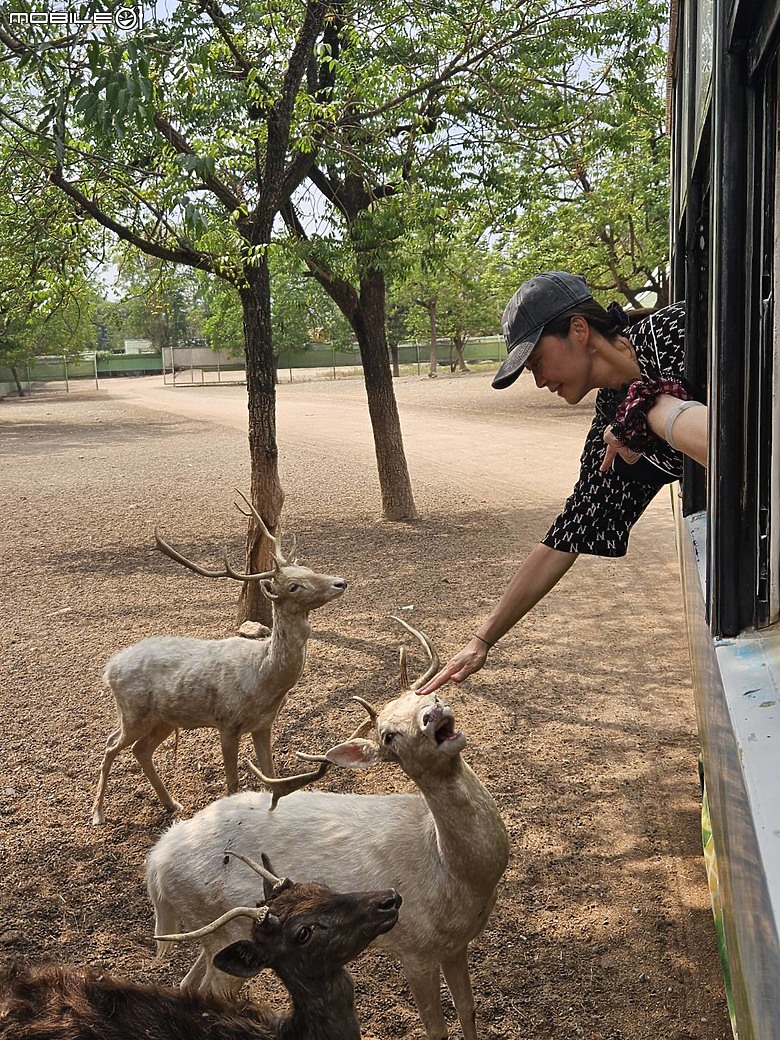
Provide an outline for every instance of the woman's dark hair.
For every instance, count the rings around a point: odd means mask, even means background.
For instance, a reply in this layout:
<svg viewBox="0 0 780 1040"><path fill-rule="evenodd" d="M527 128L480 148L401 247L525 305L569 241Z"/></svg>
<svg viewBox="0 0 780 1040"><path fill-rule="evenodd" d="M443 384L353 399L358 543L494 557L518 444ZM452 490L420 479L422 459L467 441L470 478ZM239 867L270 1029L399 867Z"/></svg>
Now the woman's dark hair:
<svg viewBox="0 0 780 1040"><path fill-rule="evenodd" d="M590 326L607 338L611 337L623 332L630 325L652 313L652 309L645 309L632 320L631 312L625 313L619 305L613 304L607 309L591 298L572 308L550 322L542 329L542 335L551 334L563 338L568 334L572 318L578 315L584 317Z"/></svg>

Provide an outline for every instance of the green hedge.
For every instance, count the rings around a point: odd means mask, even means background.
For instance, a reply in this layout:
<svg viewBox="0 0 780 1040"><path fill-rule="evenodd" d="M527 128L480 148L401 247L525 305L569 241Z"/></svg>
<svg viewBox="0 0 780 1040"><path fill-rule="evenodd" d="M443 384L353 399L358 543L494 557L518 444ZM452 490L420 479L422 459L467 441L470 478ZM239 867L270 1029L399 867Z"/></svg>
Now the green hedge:
<svg viewBox="0 0 780 1040"><path fill-rule="evenodd" d="M278 368L318 368L352 366L359 366L361 361L359 352L334 351L329 348L309 348L299 352L284 352L279 356ZM496 360L503 360L505 353L504 339L500 335L470 339L464 349L464 357L467 361ZM415 364L419 358L420 363L428 363L429 349L427 344L414 345L406 343L399 346L398 355L400 364ZM446 364L449 358L450 340L439 341L438 352L439 362Z"/></svg>

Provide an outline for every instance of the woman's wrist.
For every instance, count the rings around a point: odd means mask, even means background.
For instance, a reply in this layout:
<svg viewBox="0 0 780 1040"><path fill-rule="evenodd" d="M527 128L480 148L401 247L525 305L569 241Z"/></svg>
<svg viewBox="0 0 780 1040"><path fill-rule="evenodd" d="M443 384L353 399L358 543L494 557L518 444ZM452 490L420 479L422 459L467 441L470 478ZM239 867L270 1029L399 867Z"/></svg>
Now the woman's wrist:
<svg viewBox="0 0 780 1040"><path fill-rule="evenodd" d="M654 430L648 417L649 413L657 404L659 397L670 397L682 401L691 400L691 395L682 381L672 378L642 379L634 381L628 385L626 395L617 408L611 427L611 434L625 446L640 453L653 450L658 446L663 434Z"/></svg>
<svg viewBox="0 0 780 1040"><path fill-rule="evenodd" d="M496 641L491 641L486 638L478 633L474 633L474 638L481 642L483 644L489 649L493 647Z"/></svg>
<svg viewBox="0 0 780 1040"><path fill-rule="evenodd" d="M693 408L701 408L706 407L695 400L681 400L665 395L660 395L647 413L648 426L655 435L663 438L673 449L680 450L679 445L675 442L673 431L676 421L682 413Z"/></svg>

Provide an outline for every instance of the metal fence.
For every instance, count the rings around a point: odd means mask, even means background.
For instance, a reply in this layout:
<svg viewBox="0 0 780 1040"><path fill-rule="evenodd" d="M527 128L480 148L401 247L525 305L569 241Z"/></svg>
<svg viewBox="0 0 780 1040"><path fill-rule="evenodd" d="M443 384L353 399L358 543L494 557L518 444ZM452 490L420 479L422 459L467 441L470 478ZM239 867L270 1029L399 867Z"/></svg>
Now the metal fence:
<svg viewBox="0 0 780 1040"><path fill-rule="evenodd" d="M182 386L221 384L228 385L245 384L246 376L243 359L197 345L190 345L147 354L114 354L94 353L38 357L15 368L24 393L31 394L39 391L68 392L76 380L81 388L90 383L99 388L101 379L125 376L162 374L165 385ZM314 346L301 351L283 352L277 360L277 375L280 382L297 382L318 379L354 378L363 374L358 350L344 351L325 346ZM463 356L470 365L500 361L504 355L504 340L498 336L468 340ZM402 374L427 372L429 365L429 349L427 344L404 343L399 346L398 357ZM0 368L0 396L18 392L11 370ZM439 366L447 368L453 353L450 340L439 342Z"/></svg>
<svg viewBox="0 0 780 1040"><path fill-rule="evenodd" d="M79 355L38 356L26 363L15 366L16 376L24 394L31 394L42 391L51 392L69 392L76 382L81 389L88 383L98 388L102 379L126 376L162 374L162 363L159 353L125 355L117 354L86 353ZM17 381L12 370L7 367L0 367L0 395L18 393Z"/></svg>
<svg viewBox="0 0 780 1040"><path fill-rule="evenodd" d="M68 392L74 379L83 384L83 380L89 380L98 386L97 358L93 355L88 357L80 355L76 357L62 356L38 356L32 362L15 366L16 377L24 392L29 395L39 391L54 392ZM2 381L10 392L18 392L17 382L9 368L2 373Z"/></svg>

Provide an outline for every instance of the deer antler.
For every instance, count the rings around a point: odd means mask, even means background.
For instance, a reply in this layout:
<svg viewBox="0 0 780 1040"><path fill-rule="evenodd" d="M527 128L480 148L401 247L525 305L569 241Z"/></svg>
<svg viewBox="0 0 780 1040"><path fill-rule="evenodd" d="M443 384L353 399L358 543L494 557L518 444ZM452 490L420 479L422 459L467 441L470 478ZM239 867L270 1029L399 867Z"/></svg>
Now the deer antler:
<svg viewBox="0 0 780 1040"><path fill-rule="evenodd" d="M417 638L427 653L429 660L429 665L425 673L421 676L407 689L416 690L423 686L430 678L437 673L440 667L440 660L437 652L433 646L429 638L423 633L414 628L403 619L395 615L391 615L392 619L398 622L413 635Z"/></svg>
<svg viewBox="0 0 780 1040"><path fill-rule="evenodd" d="M274 893L280 891L285 887L289 886L290 883L288 879L283 877L278 877L270 870L243 854L226 848L225 854L238 859L244 863L268 882L273 885Z"/></svg>
<svg viewBox="0 0 780 1040"><path fill-rule="evenodd" d="M171 559L196 573L209 578L230 578L241 581L247 581L266 580L273 577L277 573L276 569L267 572L245 575L234 571L227 560L227 554L225 550L225 570L213 570L204 568L177 551L159 535L158 527L155 527L154 534L156 548Z"/></svg>
<svg viewBox="0 0 780 1040"><path fill-rule="evenodd" d="M378 717L379 711L368 702L360 696L353 696L352 699L362 706L366 710L369 715L371 723L375 723Z"/></svg>
<svg viewBox="0 0 780 1040"><path fill-rule="evenodd" d="M409 690L409 683L407 663L407 649L403 644L399 650L399 667L400 687L402 691Z"/></svg>
<svg viewBox="0 0 780 1040"><path fill-rule="evenodd" d="M265 920L270 912L266 905L258 908L240 907L233 908L211 923L199 929L190 932L165 935L155 935L154 938L159 941L170 942L198 939L212 933L231 921L238 917L248 917L259 923Z"/></svg>
<svg viewBox="0 0 780 1040"><path fill-rule="evenodd" d="M264 775L260 769L251 762L247 763L250 771L254 773L271 793L271 803L268 811L273 811L276 807L280 798L292 793L323 777L333 764L324 759L320 760L317 756L307 756L307 759L320 761L319 767L312 772L285 777L270 778Z"/></svg>
<svg viewBox="0 0 780 1040"><path fill-rule="evenodd" d="M287 777L279 777L271 778L264 775L261 770L250 761L248 767L271 793L272 797L269 811L273 811L281 798L296 791L321 778L328 772L332 765L325 755L314 755L296 752L296 756L304 761L318 763L318 768L310 772L298 774ZM356 697L364 706L374 713L372 718L364 721L350 736L347 740L352 740L364 737L370 730L376 718L376 714L373 708L361 699Z"/></svg>
<svg viewBox="0 0 780 1040"><path fill-rule="evenodd" d="M290 558L285 558L282 550L281 523L277 523L278 535L273 535L268 528L259 513L248 498L238 489L234 489L248 507L250 512L245 511L238 502L234 503L239 512L247 518L254 518L264 534L273 545L273 555L279 568L294 562L296 547L296 541L293 537L293 546Z"/></svg>

